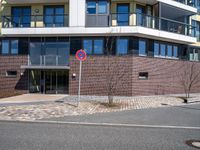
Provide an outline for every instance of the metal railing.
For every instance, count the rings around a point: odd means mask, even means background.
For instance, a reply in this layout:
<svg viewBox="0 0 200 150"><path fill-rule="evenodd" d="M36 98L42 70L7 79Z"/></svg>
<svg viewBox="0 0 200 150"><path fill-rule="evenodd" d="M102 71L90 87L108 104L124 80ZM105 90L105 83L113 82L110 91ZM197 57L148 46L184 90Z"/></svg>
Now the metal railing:
<svg viewBox="0 0 200 150"><path fill-rule="evenodd" d="M67 27L69 24L69 15L67 14L61 14L59 15L32 15L14 16L3 16L2 19L2 27L5 28L28 28L26 27L33 28L50 27Z"/></svg>
<svg viewBox="0 0 200 150"><path fill-rule="evenodd" d="M164 31L171 32L184 35L195 37L195 27L191 25L181 22L165 18L161 18L144 14L136 13L120 13L122 14L116 13L114 13L110 15L110 22L109 20L110 25L108 26L140 26L155 29Z"/></svg>
<svg viewBox="0 0 200 150"><path fill-rule="evenodd" d="M194 7L198 6L197 5L196 6L197 2L196 0L174 0L174 1L187 5Z"/></svg>
<svg viewBox="0 0 200 150"><path fill-rule="evenodd" d="M69 66L69 60L65 59L64 60L62 59L63 57L56 55L41 55L37 57L31 57L29 54L28 59L28 65L31 66Z"/></svg>

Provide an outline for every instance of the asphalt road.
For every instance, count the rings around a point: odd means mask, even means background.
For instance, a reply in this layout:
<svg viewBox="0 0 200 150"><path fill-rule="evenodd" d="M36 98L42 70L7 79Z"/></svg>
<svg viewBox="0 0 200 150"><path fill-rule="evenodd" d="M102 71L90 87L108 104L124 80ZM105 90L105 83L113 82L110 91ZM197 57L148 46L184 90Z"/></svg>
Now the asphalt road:
<svg viewBox="0 0 200 150"><path fill-rule="evenodd" d="M179 107L175 107L152 109L136 110L111 113L99 114L75 117L67 117L48 120L45 122L16 122L0 121L0 150L191 150L195 150L196 149L185 144L186 141L193 139L200 140L200 129L193 129L190 127L200 127L200 104L188 105ZM123 124L159 125L166 126L165 128L157 127L134 127L120 126L108 126L100 123L106 123ZM67 121L74 122L85 122L85 125L71 124L67 123ZM87 125L87 122L94 123L98 123L98 125ZM168 128L167 125L172 125L177 127L175 128ZM56 123L55 120L59 121L64 123ZM189 128L180 128L184 126Z"/></svg>
<svg viewBox="0 0 200 150"><path fill-rule="evenodd" d="M180 129L170 129L148 128L117 127L97 126L77 125L59 124L37 123L30 123L8 122L0 122L0 149L3 150L184 150L195 149L185 144L185 141L191 139L200 139L200 130Z"/></svg>
<svg viewBox="0 0 200 150"><path fill-rule="evenodd" d="M47 119L50 120L58 121L77 122L82 122L103 123L112 123L127 124L158 125L183 126L187 126L200 127L200 104L193 104L195 105L188 104L190 105L178 106L171 107L157 108L143 109L137 110L133 110L117 112L106 113L102 113L90 115L78 116L70 116L61 118L57 118Z"/></svg>

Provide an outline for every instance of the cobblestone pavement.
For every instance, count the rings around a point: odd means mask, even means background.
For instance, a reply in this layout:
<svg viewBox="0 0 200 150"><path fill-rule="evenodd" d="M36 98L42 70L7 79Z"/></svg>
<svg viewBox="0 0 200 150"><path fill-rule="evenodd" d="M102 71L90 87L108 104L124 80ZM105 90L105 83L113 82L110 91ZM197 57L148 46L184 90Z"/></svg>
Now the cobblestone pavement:
<svg viewBox="0 0 200 150"><path fill-rule="evenodd" d="M172 96L154 96L132 97L116 97L114 100L115 105L112 107L108 107L106 101L106 97L100 96L82 96L81 98L81 102L79 103L79 107L76 107L75 104L76 96L68 96L64 98L63 98L58 101L46 103L30 104L20 105L14 105L6 106L0 105L0 120L36 120L40 119L58 117L62 117L71 115L81 115L88 114L101 113L119 111L134 109L156 108L157 107L165 107L181 105L185 105L182 99ZM198 99L200 99L200 95L198 95Z"/></svg>

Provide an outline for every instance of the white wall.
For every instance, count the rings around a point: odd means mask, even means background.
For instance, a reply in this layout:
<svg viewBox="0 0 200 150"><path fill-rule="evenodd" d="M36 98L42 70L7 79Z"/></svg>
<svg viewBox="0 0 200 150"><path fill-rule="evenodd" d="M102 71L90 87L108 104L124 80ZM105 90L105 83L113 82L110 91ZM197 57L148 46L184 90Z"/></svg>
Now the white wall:
<svg viewBox="0 0 200 150"><path fill-rule="evenodd" d="M85 14L86 0L69 0L69 26L72 27L81 27L85 26Z"/></svg>

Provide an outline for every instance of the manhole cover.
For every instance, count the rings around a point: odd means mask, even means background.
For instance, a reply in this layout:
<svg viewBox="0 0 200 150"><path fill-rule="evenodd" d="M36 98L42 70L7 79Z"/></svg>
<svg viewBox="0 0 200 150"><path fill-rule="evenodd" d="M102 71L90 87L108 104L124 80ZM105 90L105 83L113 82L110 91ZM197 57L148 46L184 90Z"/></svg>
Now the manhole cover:
<svg viewBox="0 0 200 150"><path fill-rule="evenodd" d="M187 143L186 144L190 146L195 148L200 149L200 140L189 140L185 142Z"/></svg>

